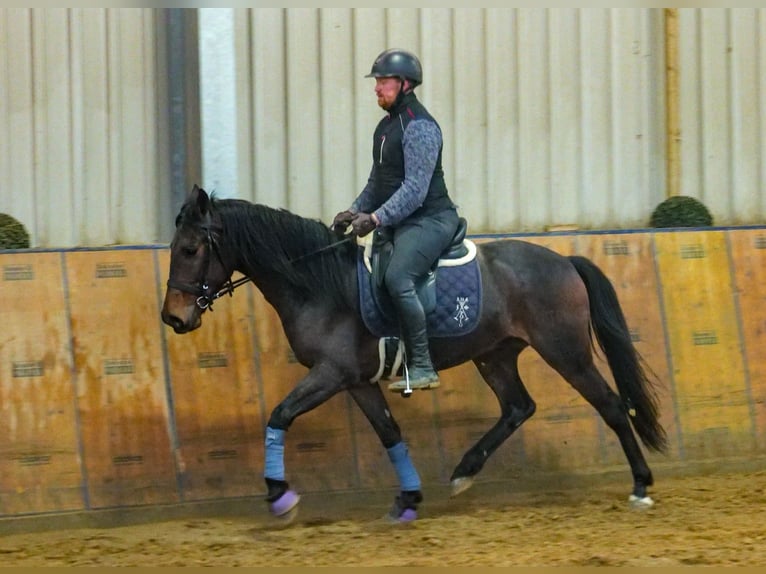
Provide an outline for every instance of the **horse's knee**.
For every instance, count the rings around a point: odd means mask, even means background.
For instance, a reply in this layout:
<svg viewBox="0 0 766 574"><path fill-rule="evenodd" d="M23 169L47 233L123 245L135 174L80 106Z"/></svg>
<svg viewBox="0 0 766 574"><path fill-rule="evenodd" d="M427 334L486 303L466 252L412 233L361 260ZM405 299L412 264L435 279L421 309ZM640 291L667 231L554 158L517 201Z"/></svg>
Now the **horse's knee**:
<svg viewBox="0 0 766 574"><path fill-rule="evenodd" d="M517 410L514 419L515 423L515 428L518 428L524 422L530 418L535 414L536 410L536 404L534 400L530 397L528 401L523 410Z"/></svg>
<svg viewBox="0 0 766 574"><path fill-rule="evenodd" d="M504 412L502 419L503 422L509 431L512 432L522 425L523 423L534 415L536 411L536 402L528 396L527 399L522 406L513 405Z"/></svg>
<svg viewBox="0 0 766 574"><path fill-rule="evenodd" d="M279 430L287 430L293 421L294 417L290 416L286 408L283 404L279 404L272 412L267 425L271 428Z"/></svg>

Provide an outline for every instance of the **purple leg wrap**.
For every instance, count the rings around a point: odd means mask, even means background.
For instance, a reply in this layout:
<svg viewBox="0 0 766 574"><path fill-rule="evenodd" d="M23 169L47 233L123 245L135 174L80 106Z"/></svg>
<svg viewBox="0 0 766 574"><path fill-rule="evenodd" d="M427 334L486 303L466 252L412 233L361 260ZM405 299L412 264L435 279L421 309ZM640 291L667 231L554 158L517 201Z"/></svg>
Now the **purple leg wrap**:
<svg viewBox="0 0 766 574"><path fill-rule="evenodd" d="M404 509L398 518L398 521L404 523L413 521L417 519L417 512L413 509Z"/></svg>
<svg viewBox="0 0 766 574"><path fill-rule="evenodd" d="M392 522L405 523L414 522L417 518L417 511L413 508L404 507L401 498L397 497L387 516L388 520Z"/></svg>
<svg viewBox="0 0 766 574"><path fill-rule="evenodd" d="M298 504L300 497L297 493L291 490L287 490L280 498L270 504L270 511L276 516L280 516L285 514L294 508Z"/></svg>

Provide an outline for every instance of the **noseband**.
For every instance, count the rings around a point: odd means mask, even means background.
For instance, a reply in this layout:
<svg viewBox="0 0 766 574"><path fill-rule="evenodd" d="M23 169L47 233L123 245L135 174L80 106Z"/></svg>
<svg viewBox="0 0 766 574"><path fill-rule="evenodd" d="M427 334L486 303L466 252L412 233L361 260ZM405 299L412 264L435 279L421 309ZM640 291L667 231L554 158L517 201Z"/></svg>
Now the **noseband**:
<svg viewBox="0 0 766 574"><path fill-rule="evenodd" d="M220 253L218 243L212 232L211 226L206 225L201 227L206 234L207 243L206 258L206 272L201 281L197 284L191 284L174 280L169 278L167 282L167 286L174 289L197 296L196 303L199 308L203 311L207 309L213 310L212 305L215 300L226 294L233 296L234 289L239 286L250 281L250 277L243 277L235 281L231 280L232 272L228 273L228 279L224 282L224 286L216 292L211 294L207 276L209 275L211 263L211 253L214 253L219 262L224 269L226 268ZM215 231L221 231L220 228Z"/></svg>

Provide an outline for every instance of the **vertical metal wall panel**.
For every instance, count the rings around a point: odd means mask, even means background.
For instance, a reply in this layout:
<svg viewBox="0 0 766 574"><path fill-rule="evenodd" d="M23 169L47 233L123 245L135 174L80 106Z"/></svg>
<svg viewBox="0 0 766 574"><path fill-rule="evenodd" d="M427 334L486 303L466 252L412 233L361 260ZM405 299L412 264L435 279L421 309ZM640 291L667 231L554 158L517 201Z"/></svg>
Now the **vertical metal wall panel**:
<svg viewBox="0 0 766 574"><path fill-rule="evenodd" d="M33 11L33 38L35 150L35 179L37 211L37 224L39 239L45 245L73 245L72 158L73 146L69 143L72 132L71 113L72 104L71 99L72 72L69 47L69 11L65 9L48 9Z"/></svg>
<svg viewBox="0 0 766 574"><path fill-rule="evenodd" d="M245 76L244 82L253 98L251 123L238 122L240 129L253 134L253 153L239 156L252 161L255 193L247 198L273 206L286 206L288 201L287 180L287 124L286 61L284 36L285 22L285 10L271 8L249 11L252 17L250 57L252 65L237 73L246 75L252 69L253 77ZM240 180L241 189L246 189L247 181Z"/></svg>
<svg viewBox="0 0 766 574"><path fill-rule="evenodd" d="M150 9L71 9L67 8L13 9L0 9L0 123L1 211L10 213L27 227L34 247L61 247L153 242L158 239L157 223L160 158L158 151L156 45L155 11Z"/></svg>
<svg viewBox="0 0 766 574"><path fill-rule="evenodd" d="M679 9L679 47L681 131L681 194L699 198L710 209L716 224L758 223L763 221L766 213L763 185L765 175L763 158L766 141L764 83L766 16L764 9L740 8L706 8L702 9Z"/></svg>
<svg viewBox="0 0 766 574"><path fill-rule="evenodd" d="M355 106L353 89L337 89L338 86L353 86L353 30L351 8L320 10L320 34L323 40L320 52L320 65L314 77L321 77L321 117L322 127L321 140L322 178L318 217L329 223L337 212L347 207L348 199L353 190L361 189L361 181L355 177L354 152L357 145L354 132L354 116L351 112Z"/></svg>
<svg viewBox="0 0 766 574"><path fill-rule="evenodd" d="M110 138L114 143L112 161L113 172L111 213L115 226L113 233L115 243L138 243L147 241L147 230L156 235L158 204L158 174L155 94L156 90L155 51L151 10L120 9L111 20L109 76L114 110L111 129L116 137Z"/></svg>
<svg viewBox="0 0 766 574"><path fill-rule="evenodd" d="M744 8L731 11L731 25L733 32L731 37L732 79L732 128L733 134L732 149L732 188L736 190L732 198L733 221L741 220L743 216L754 214L766 214L760 193L761 181L759 170L762 157L760 130L763 119L763 111L759 104L759 100L762 96L759 84L761 74L758 69L759 59L759 10Z"/></svg>
<svg viewBox="0 0 766 574"><path fill-rule="evenodd" d="M659 28L662 22L650 18L651 12L641 9L613 10L612 35L612 105L613 137L612 160L614 168L615 183L609 191L608 196L612 211L611 221L634 227L640 227L648 223L648 209L664 197L664 180L652 178L647 166L648 157L653 157L661 163L664 138L659 137L660 130L655 127L662 121L660 110L664 109L660 101L654 101L654 94L660 92L663 84L653 81L659 68L654 63L663 53L660 46L654 45L652 30Z"/></svg>
<svg viewBox="0 0 766 574"><path fill-rule="evenodd" d="M73 62L80 62L76 75L75 87L77 95L72 102L76 104L74 124L79 130L75 138L84 144L75 148L74 192L76 204L81 207L76 212L76 228L81 238L81 242L87 245L99 245L111 242L112 219L110 215L109 171L109 100L108 77L103 71L108 69L107 52L107 11L102 9L73 9L72 30Z"/></svg>
<svg viewBox="0 0 766 574"><path fill-rule="evenodd" d="M414 50L420 45L420 19L423 9L411 8L390 8L385 10L386 18L380 23L386 25L386 36L387 44L380 49L391 48L400 48Z"/></svg>
<svg viewBox="0 0 766 574"><path fill-rule="evenodd" d="M550 191L550 151L551 147L549 106L550 102L550 85L548 75L550 40L548 28L548 9L519 9L518 41L519 109L519 140L524 143L519 148L519 162L522 167L519 185L521 197L520 210L520 230L538 229L549 223ZM457 138L462 138L462 134L457 134Z"/></svg>
<svg viewBox="0 0 766 574"><path fill-rule="evenodd" d="M238 152L236 123L237 117L235 62L234 10L203 8L197 11L199 45L198 49L200 76L206 80L199 85L201 138L206 153L202 156L202 172L204 176L201 185L205 190L214 191L220 197L235 197L239 186L237 179ZM221 37L227 38L228 42L220 42Z"/></svg>
<svg viewBox="0 0 766 574"><path fill-rule="evenodd" d="M352 189L344 190L344 195L339 198L339 205L327 206L326 210L334 213L347 208L366 183L372 166L372 137L374 128L382 116L382 111L377 107L373 80L363 77L369 72L376 57L382 51L381 46L386 46L386 28L379 24L385 20L385 10L377 8L366 8L352 10L353 34L353 50L352 69L348 71L352 79L350 88L354 95L353 108L347 113L353 120L353 128L349 136L355 142L352 153L354 177Z"/></svg>
<svg viewBox="0 0 766 574"><path fill-rule="evenodd" d="M611 216L611 204L603 200L614 186L612 163L608 161L611 157L612 135L611 124L610 67L611 26L610 9L585 9L581 16L580 46L582 54L581 59L582 138L580 155L582 168L580 186L583 192L580 196L580 208L587 213L587 223L595 227L607 226Z"/></svg>
<svg viewBox="0 0 766 574"><path fill-rule="evenodd" d="M287 159L288 179L288 194L286 207L306 217L319 218L322 214L322 169L331 167L323 165L321 144L322 122L321 82L320 65L319 8L299 8L286 11L286 30L287 114L288 155Z"/></svg>
<svg viewBox="0 0 766 574"><path fill-rule="evenodd" d="M485 230L488 211L486 187L487 171L486 127L487 123L486 108L486 42L478 40L484 36L484 10L457 9L455 15L452 62L455 70L452 81L454 93L454 115L452 119L456 133L462 134L459 145L453 140L449 142L454 149L453 161L446 167L454 173L454 183L449 193L459 206L460 213L467 218L473 228ZM431 78L432 89L439 90L445 82L443 76ZM450 117L442 118L436 115L438 122L450 121Z"/></svg>
<svg viewBox="0 0 766 574"><path fill-rule="evenodd" d="M424 83L418 90L420 98L439 123L443 138L442 164L445 174L445 182L451 193L457 193L456 184L457 176L455 167L456 157L455 123L450 119L456 116L456 90L452 87L456 83L468 87L454 64L455 47L453 41L454 31L458 25L457 21L458 15L454 9L440 8L421 11L421 34L420 51L419 55L423 69ZM368 128L366 138L370 142L372 131ZM382 112L372 101L379 117Z"/></svg>
<svg viewBox="0 0 766 574"><path fill-rule="evenodd" d="M516 28L517 20L515 11L506 9L488 9L486 16L486 48L488 55L494 51L504 56L486 63L487 141L486 147L487 161L486 202L488 207L486 224L488 229L518 229L520 197L519 184L519 139L516 127L519 123L517 94L518 90Z"/></svg>
<svg viewBox="0 0 766 574"><path fill-rule="evenodd" d="M610 207L609 220L616 220L621 206L633 207L636 199L635 195L641 183L637 171L641 155L641 150L636 138L641 131L642 117L640 113L639 100L644 94L639 81L637 54L640 49L637 37L637 29L641 23L636 18L637 9L628 9L620 11L611 11L611 77L610 86L611 102L610 109L613 135L611 153L615 185L608 189L605 198Z"/></svg>
<svg viewBox="0 0 766 574"><path fill-rule="evenodd" d="M642 81L646 95L641 100L641 110L644 121L642 128L641 139L643 150L641 164L644 184L641 188L643 200L634 216L632 227L643 227L649 224L651 210L673 190L669 189L668 171L676 168L669 165L668 150L668 140L672 126L668 122L668 93L673 81L668 77L667 46L665 19L665 9L643 10L640 14L646 23L642 28L642 50L641 57L643 64L641 68ZM622 220L621 226L631 226L630 221ZM645 206L649 206L649 212L644 211Z"/></svg>
<svg viewBox="0 0 766 574"><path fill-rule="evenodd" d="M235 125L242 124L236 131L234 135L236 143L238 158L235 177L237 184L237 190L232 190L233 194L251 201L254 177L255 150L255 133L256 127L253 120L255 112L255 91L258 86L252 86L246 81L242 81L242 70L249 71L244 79L249 79L252 73L254 62L254 44L252 40L254 21L254 15L246 9L238 8L233 10L233 31L234 75L235 79L234 94L236 110L234 114Z"/></svg>
<svg viewBox="0 0 766 574"><path fill-rule="evenodd" d="M757 190L760 209L751 216L755 216L755 221L766 221L766 191L763 186L766 182L766 147L766 73L761 69L766 62L766 10L758 10L758 49L756 61L758 62L758 78L755 85L755 90L758 94L758 127L759 143L756 161L759 168L759 185ZM746 221L754 221L750 218Z"/></svg>
<svg viewBox="0 0 766 574"><path fill-rule="evenodd" d="M680 194L703 199L704 190L702 181L703 161L700 139L703 132L701 90L697 89L701 82L701 73L700 58L702 38L699 33L699 19L700 13L696 10L688 10L678 9L679 102L680 114L680 161L681 167Z"/></svg>
<svg viewBox="0 0 766 574"><path fill-rule="evenodd" d="M703 178L704 191L702 198L711 210L727 218L730 214L730 197L726 190L730 190L731 142L731 116L725 111L730 109L729 93L730 87L728 57L728 10L721 8L703 10L701 15L700 32L702 36L700 62L702 67L701 81L702 124L704 128L701 141L703 157Z"/></svg>
<svg viewBox="0 0 766 574"><path fill-rule="evenodd" d="M551 145L550 168L551 172L550 189L550 221L562 224L571 224L577 222L579 217L580 148L582 119L580 95L582 88L580 82L582 75L580 67L581 53L579 46L579 10L570 8L550 11L549 25L550 43L550 61L548 65L551 89L550 120L551 132L550 137Z"/></svg>
<svg viewBox="0 0 766 574"><path fill-rule="evenodd" d="M0 9L0 38L6 39L0 42L0 155L0 211L12 215L25 225L31 237L31 242L36 243L37 231L34 168L34 141L35 135L31 13L31 9Z"/></svg>

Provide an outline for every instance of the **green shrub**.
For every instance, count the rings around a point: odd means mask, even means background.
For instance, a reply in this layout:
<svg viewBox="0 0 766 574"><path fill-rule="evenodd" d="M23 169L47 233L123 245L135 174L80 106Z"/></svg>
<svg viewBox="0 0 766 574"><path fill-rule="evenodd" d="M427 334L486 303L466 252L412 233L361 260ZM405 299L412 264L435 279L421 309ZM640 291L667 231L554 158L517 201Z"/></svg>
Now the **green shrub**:
<svg viewBox="0 0 766 574"><path fill-rule="evenodd" d="M4 213L0 213L0 249L20 249L30 247L30 240L28 232L22 223L10 215Z"/></svg>
<svg viewBox="0 0 766 574"><path fill-rule="evenodd" d="M656 228L689 227L707 227L713 225L713 218L706 206L698 200L692 197L686 196L674 196L665 200L656 206L651 216L650 222L650 226Z"/></svg>

